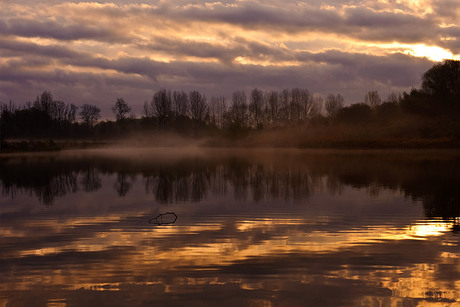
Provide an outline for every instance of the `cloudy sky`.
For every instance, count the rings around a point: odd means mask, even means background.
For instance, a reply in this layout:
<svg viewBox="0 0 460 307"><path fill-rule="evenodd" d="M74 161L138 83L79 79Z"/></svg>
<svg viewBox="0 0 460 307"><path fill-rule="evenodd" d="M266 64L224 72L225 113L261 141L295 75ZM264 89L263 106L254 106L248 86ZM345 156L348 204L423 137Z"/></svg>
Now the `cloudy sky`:
<svg viewBox="0 0 460 307"><path fill-rule="evenodd" d="M138 115L145 100L150 101L154 92L161 88L176 90L199 90L208 96L223 95L229 98L235 89L249 90L253 88L274 89L301 87L319 95L338 93L344 95L347 104L362 101L366 91L378 90L384 98L390 91L407 91L420 86L422 74L437 61L447 58L460 58L460 2L456 0L314 0L307 1L279 0L254 1L250 0L163 0L86 2L47 0L42 1L0 0L0 100L20 104L32 100L45 90L50 90L57 99L76 104L90 103L100 106L106 116L110 114L110 107L118 97L124 97Z"/></svg>

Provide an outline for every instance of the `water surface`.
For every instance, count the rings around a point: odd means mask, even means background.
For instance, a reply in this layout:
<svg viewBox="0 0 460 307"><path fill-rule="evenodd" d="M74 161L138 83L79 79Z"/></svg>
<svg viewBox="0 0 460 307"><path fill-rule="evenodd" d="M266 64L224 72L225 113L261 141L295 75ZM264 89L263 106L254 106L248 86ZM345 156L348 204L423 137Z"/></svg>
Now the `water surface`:
<svg viewBox="0 0 460 307"><path fill-rule="evenodd" d="M214 306L218 304L224 306L458 306L460 302L460 236L459 229L460 205L460 155L449 152L350 152L267 150L239 151L164 149L112 149L46 154L27 154L0 157L1 204L0 209L0 306Z"/></svg>

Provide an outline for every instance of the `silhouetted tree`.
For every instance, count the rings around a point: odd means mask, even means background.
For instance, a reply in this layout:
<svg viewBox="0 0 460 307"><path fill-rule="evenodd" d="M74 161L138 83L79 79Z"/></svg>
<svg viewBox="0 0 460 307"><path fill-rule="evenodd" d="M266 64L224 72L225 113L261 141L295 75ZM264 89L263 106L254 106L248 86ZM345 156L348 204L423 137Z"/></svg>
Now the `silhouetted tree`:
<svg viewBox="0 0 460 307"><path fill-rule="evenodd" d="M142 114L144 118L150 118L154 116L154 108L152 104L153 103L153 99L151 103L150 103L145 100L144 102Z"/></svg>
<svg viewBox="0 0 460 307"><path fill-rule="evenodd" d="M246 95L244 91L234 91L232 95L232 105L229 111L229 124L230 128L235 129L242 129L247 128L248 116L247 112L248 110L247 99Z"/></svg>
<svg viewBox="0 0 460 307"><path fill-rule="evenodd" d="M380 105L375 109L376 113L376 119L379 120L388 121L392 119L395 119L396 117L400 112L400 105L397 103L389 101L390 102L385 102Z"/></svg>
<svg viewBox="0 0 460 307"><path fill-rule="evenodd" d="M214 126L220 128L224 127L223 126L223 117L226 110L226 108L225 97L213 97L212 96L211 101L209 108L210 118L210 123Z"/></svg>
<svg viewBox="0 0 460 307"><path fill-rule="evenodd" d="M301 106L300 119L304 120L310 117L310 113L312 109L314 106L314 102L313 95L306 89L300 89L300 104Z"/></svg>
<svg viewBox="0 0 460 307"><path fill-rule="evenodd" d="M79 114L81 119L89 131L89 129L94 126L94 125L100 117L100 114L101 110L96 106L88 104L84 104L81 108L80 112Z"/></svg>
<svg viewBox="0 0 460 307"><path fill-rule="evenodd" d="M360 103L356 103L344 108L340 109L337 114L337 119L343 122L354 124L358 124L360 125L370 120L372 113L372 109L368 104Z"/></svg>
<svg viewBox="0 0 460 307"><path fill-rule="evenodd" d="M51 105L53 101L53 96L50 91L44 91L39 98L38 95L33 105L33 107L50 115L52 115L50 113Z"/></svg>
<svg viewBox="0 0 460 307"><path fill-rule="evenodd" d="M330 93L327 97L325 104L325 108L326 110L327 116L331 117L335 117L343 106L344 100L343 96L339 94L335 95Z"/></svg>
<svg viewBox="0 0 460 307"><path fill-rule="evenodd" d="M159 126L161 128L165 128L169 123L172 113L172 107L171 92L165 89L161 89L154 94L152 101L153 110L153 114L158 118Z"/></svg>
<svg viewBox="0 0 460 307"><path fill-rule="evenodd" d="M408 93L404 92L400 104L401 108L404 112L409 113L419 114L426 115L433 115L439 112L441 108L435 108L430 98L427 94L420 90L414 88Z"/></svg>
<svg viewBox="0 0 460 307"><path fill-rule="evenodd" d="M277 126L279 123L280 103L279 102L279 93L276 91L271 91L267 94L267 115L268 121L271 126Z"/></svg>
<svg viewBox="0 0 460 307"><path fill-rule="evenodd" d="M375 108L381 104L381 100L380 96L377 91L369 91L369 92L365 94L364 101L364 103L368 105L372 108Z"/></svg>
<svg viewBox="0 0 460 307"><path fill-rule="evenodd" d="M190 112L191 118L194 124L194 125L196 129L199 125L203 124L205 119L208 114L208 107L206 103L206 97L199 92L197 91L193 91L189 93Z"/></svg>
<svg viewBox="0 0 460 307"><path fill-rule="evenodd" d="M64 136L68 136L70 127L76 120L76 112L78 107L72 104L68 105L62 101L56 101L52 100L49 106L49 114L53 123L52 127L53 129L54 135Z"/></svg>
<svg viewBox="0 0 460 307"><path fill-rule="evenodd" d="M385 101L383 102L387 103L391 103L396 104L400 102L402 98L402 95L399 93L391 92L387 97Z"/></svg>
<svg viewBox="0 0 460 307"><path fill-rule="evenodd" d="M251 91L251 94L249 106L249 119L250 117L251 125L255 128L262 128L264 103L265 103L264 98L263 91L256 88Z"/></svg>
<svg viewBox="0 0 460 307"><path fill-rule="evenodd" d="M175 116L180 118L184 118L188 116L189 109L189 105L188 96L184 91L174 91L173 94L173 111Z"/></svg>
<svg viewBox="0 0 460 307"><path fill-rule="evenodd" d="M111 110L112 110L118 122L123 122L128 116L131 111L131 109L122 97L116 99L118 100L116 101L114 106L112 106Z"/></svg>
<svg viewBox="0 0 460 307"><path fill-rule="evenodd" d="M460 105L460 61L456 60L446 60L442 63L436 64L423 75L422 82L422 91L431 97L439 103L446 105Z"/></svg>
<svg viewBox="0 0 460 307"><path fill-rule="evenodd" d="M302 116L302 112L303 96L303 90L299 88L292 88L290 92L289 113L289 121L291 121L296 122L300 120Z"/></svg>
<svg viewBox="0 0 460 307"><path fill-rule="evenodd" d="M312 102L312 104L310 109L308 115L307 115L310 120L313 119L318 119L323 117L323 98L320 96L315 96L311 98Z"/></svg>
<svg viewBox="0 0 460 307"><path fill-rule="evenodd" d="M8 111L6 103L0 102L0 151L2 150L4 141L6 137L6 132L8 118L12 116L11 115Z"/></svg>
<svg viewBox="0 0 460 307"><path fill-rule="evenodd" d="M284 89L279 95L280 109L280 114L279 118L283 125L287 124L290 120L290 92L288 89Z"/></svg>

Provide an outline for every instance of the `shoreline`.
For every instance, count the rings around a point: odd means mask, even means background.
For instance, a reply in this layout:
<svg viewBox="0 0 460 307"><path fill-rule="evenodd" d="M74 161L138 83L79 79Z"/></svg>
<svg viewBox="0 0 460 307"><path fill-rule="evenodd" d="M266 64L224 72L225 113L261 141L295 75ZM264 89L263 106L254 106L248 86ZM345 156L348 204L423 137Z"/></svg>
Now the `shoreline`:
<svg viewBox="0 0 460 307"><path fill-rule="evenodd" d="M186 142L179 143L169 142L151 142L138 140L134 141L112 140L36 140L32 141L22 140L8 140L2 144L0 151L0 155L24 153L53 152L72 150L115 148L119 147L145 149L149 148L153 149L168 148L170 149L192 147L200 149L245 150L306 150L345 151L349 152L354 151L402 151L407 150L440 151L453 151L460 150L460 142L443 138L437 139L424 139L418 138L371 140L348 139L330 140L325 139L307 140L298 144L270 144L262 142L256 143L250 141L250 139L232 140L223 138L221 139L212 139L206 139L194 140L190 139Z"/></svg>

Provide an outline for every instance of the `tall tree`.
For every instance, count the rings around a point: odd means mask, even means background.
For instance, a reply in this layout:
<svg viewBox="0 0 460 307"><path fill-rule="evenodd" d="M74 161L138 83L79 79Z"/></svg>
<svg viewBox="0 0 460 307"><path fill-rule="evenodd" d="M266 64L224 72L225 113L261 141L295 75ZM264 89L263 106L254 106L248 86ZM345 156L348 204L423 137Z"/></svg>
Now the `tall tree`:
<svg viewBox="0 0 460 307"><path fill-rule="evenodd" d="M364 101L364 103L368 105L372 108L376 108L377 107L381 104L381 100L380 96L377 91L373 90L375 91L369 91L369 92L365 94Z"/></svg>
<svg viewBox="0 0 460 307"><path fill-rule="evenodd" d="M320 96L313 96L311 100L312 100L312 105L308 114L308 117L311 119L315 118L319 118L323 116L323 98Z"/></svg>
<svg viewBox="0 0 460 307"><path fill-rule="evenodd" d="M297 121L301 118L302 108L302 102L303 90L299 88L294 88L289 92L291 93L290 97L289 110L289 117L290 121L296 122Z"/></svg>
<svg viewBox="0 0 460 307"><path fill-rule="evenodd" d="M387 103L397 104L398 103L401 101L402 97L400 93L391 92L387 97L385 101Z"/></svg>
<svg viewBox="0 0 460 307"><path fill-rule="evenodd" d="M279 95L278 91L270 91L267 95L267 112L268 122L273 126L277 126L279 123L279 116L280 110Z"/></svg>
<svg viewBox="0 0 460 307"><path fill-rule="evenodd" d="M190 114L192 120L194 123L196 129L200 124L204 123L205 119L208 114L208 107L206 101L206 97L199 92L197 91L193 91L189 93Z"/></svg>
<svg viewBox="0 0 460 307"><path fill-rule="evenodd" d="M33 107L50 115L52 115L50 113L51 105L53 101L53 96L50 91L45 91L41 94L40 98L38 95L34 103Z"/></svg>
<svg viewBox="0 0 460 307"><path fill-rule="evenodd" d="M80 113L79 112L80 117L83 122L87 127L89 129L94 126L94 125L100 117L100 114L101 110L96 106L88 104L84 104L81 108Z"/></svg>
<svg viewBox="0 0 460 307"><path fill-rule="evenodd" d="M249 107L249 116L251 123L251 125L255 128L260 128L262 127L263 119L264 103L265 103L264 99L264 95L262 91L262 90L256 88L251 91L251 93Z"/></svg>
<svg viewBox="0 0 460 307"><path fill-rule="evenodd" d="M180 118L184 118L188 116L189 108L189 104L188 95L183 91L174 91L173 94L173 111L175 116Z"/></svg>
<svg viewBox="0 0 460 307"><path fill-rule="evenodd" d="M455 104L458 106L460 103L460 61L456 60L446 60L442 63L435 65L424 74L422 80L422 91L433 98L432 99L440 103L449 104Z"/></svg>
<svg viewBox="0 0 460 307"><path fill-rule="evenodd" d="M157 117L159 124L159 128L165 128L168 124L170 120L172 113L172 107L171 92L165 89L161 89L154 94L151 104L153 108L153 114Z"/></svg>
<svg viewBox="0 0 460 307"><path fill-rule="evenodd" d="M325 107L327 115L332 118L336 116L340 110L341 109L343 108L344 100L343 96L340 94L335 95L333 94L329 94L326 99L325 103Z"/></svg>
<svg viewBox="0 0 460 307"><path fill-rule="evenodd" d="M122 97L118 98L117 99L114 106L112 106L111 110L112 110L118 122L122 122L128 117L130 112L131 112L131 109Z"/></svg>
<svg viewBox="0 0 460 307"><path fill-rule="evenodd" d="M300 118L305 120L306 119L310 117L310 114L314 104L313 96L311 94L307 89L302 89L301 92L301 102L300 100L301 108L301 113Z"/></svg>
<svg viewBox="0 0 460 307"><path fill-rule="evenodd" d="M229 116L230 124L232 128L240 129L247 128L248 118L248 113L247 115L248 108L247 101L247 97L244 91L234 91L232 95L232 105L230 109Z"/></svg>
<svg viewBox="0 0 460 307"><path fill-rule="evenodd" d="M209 107L210 119L211 124L215 126L215 127L222 128L223 126L223 117L226 110L226 106L225 97L214 97L214 95L211 99L211 102Z"/></svg>
<svg viewBox="0 0 460 307"><path fill-rule="evenodd" d="M285 89L283 90L282 90L279 96L280 108L280 120L284 123L282 124L287 124L290 120L290 91L289 89Z"/></svg>

